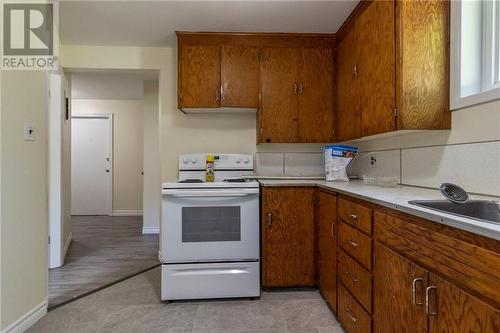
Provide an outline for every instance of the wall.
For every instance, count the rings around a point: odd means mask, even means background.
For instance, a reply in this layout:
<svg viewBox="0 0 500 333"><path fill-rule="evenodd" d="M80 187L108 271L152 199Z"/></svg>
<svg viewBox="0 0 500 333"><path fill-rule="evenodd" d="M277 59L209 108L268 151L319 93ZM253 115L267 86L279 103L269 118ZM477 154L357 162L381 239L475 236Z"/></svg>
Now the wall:
<svg viewBox="0 0 500 333"><path fill-rule="evenodd" d="M158 81L144 81L144 93L143 126L144 130L143 151L143 167L144 171L143 182L143 233L158 233L161 210L161 182L159 136L159 90Z"/></svg>
<svg viewBox="0 0 500 333"><path fill-rule="evenodd" d="M133 211L142 210L142 204L143 180L141 174L143 167L143 99L131 100L76 99L72 99L72 110L73 114L114 114L113 135L113 211L117 213L120 211Z"/></svg>
<svg viewBox="0 0 500 333"><path fill-rule="evenodd" d="M63 259L67 251L72 236L71 207L71 84L69 76L64 74L63 83L63 89L64 97L69 99L68 101L69 105L68 120L64 119L62 127L62 172L61 176L62 182L62 213L63 221L62 225L63 253ZM63 113L66 106L64 100Z"/></svg>
<svg viewBox="0 0 500 333"><path fill-rule="evenodd" d="M179 154L202 152L235 152L253 154L256 150L256 115L204 115L194 114L186 115L177 109L177 48L125 47L85 46L61 46L60 56L63 67L68 68L114 69L160 69L160 79L159 87L160 95L160 133L161 173L163 181L173 181L177 179L177 159Z"/></svg>
<svg viewBox="0 0 500 333"><path fill-rule="evenodd" d="M12 328L20 318L35 311L35 318L46 312L48 274L47 239L48 232L47 191L47 77L45 72L15 71L2 71L1 76L1 194L1 248L0 252L1 292L0 326L2 331ZM26 121L31 121L35 128L36 142L24 141L24 125Z"/></svg>

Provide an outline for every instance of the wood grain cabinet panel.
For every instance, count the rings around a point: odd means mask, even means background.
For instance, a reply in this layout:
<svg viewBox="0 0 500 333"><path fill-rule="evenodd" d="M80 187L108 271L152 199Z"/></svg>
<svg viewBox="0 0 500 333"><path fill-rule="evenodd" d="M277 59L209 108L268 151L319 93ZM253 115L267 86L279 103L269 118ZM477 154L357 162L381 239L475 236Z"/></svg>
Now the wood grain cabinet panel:
<svg viewBox="0 0 500 333"><path fill-rule="evenodd" d="M394 7L394 1L374 1L359 17L356 21L357 42L360 48L359 53L360 60L357 67L361 89L362 136L366 136L395 131L395 120L393 110L395 106L395 58Z"/></svg>
<svg viewBox="0 0 500 333"><path fill-rule="evenodd" d="M356 229L347 224L340 221L338 226L339 230L339 243L341 248L354 258L362 265L367 269L370 270L372 269L372 240L370 236L368 236Z"/></svg>
<svg viewBox="0 0 500 333"><path fill-rule="evenodd" d="M369 313L371 313L372 307L372 277L370 272L364 268L342 250L339 253L339 279L344 285L355 297Z"/></svg>
<svg viewBox="0 0 500 333"><path fill-rule="evenodd" d="M259 80L259 48L234 45L223 45L221 51L221 107L258 108Z"/></svg>
<svg viewBox="0 0 500 333"><path fill-rule="evenodd" d="M220 107L220 46L182 46L179 50L179 62L178 67L179 73L179 108L216 107Z"/></svg>
<svg viewBox="0 0 500 333"><path fill-rule="evenodd" d="M260 132L258 135L260 142L270 142L275 143L294 142L298 142L298 116L297 109L298 87L297 83L299 56L299 49L295 48L264 48L260 65L261 87L261 107L259 111Z"/></svg>
<svg viewBox="0 0 500 333"><path fill-rule="evenodd" d="M359 58L358 46L355 27L353 27L336 47L336 85L335 104L336 116L335 114L336 127L335 125L337 140L344 141L360 138L362 135L361 131L360 86L357 69Z"/></svg>
<svg viewBox="0 0 500 333"><path fill-rule="evenodd" d="M261 230L262 234L262 269L263 287L280 287L311 286L315 285L314 276L314 212L313 199L314 189L306 187L263 187L262 192L262 206L261 210L262 218Z"/></svg>
<svg viewBox="0 0 500 333"><path fill-rule="evenodd" d="M339 198L339 217L342 221L347 223L353 226L369 235L373 234L372 233L372 212L371 208L365 206L351 201L343 198Z"/></svg>
<svg viewBox="0 0 500 333"><path fill-rule="evenodd" d="M331 142L334 140L333 130L334 126L333 95L333 53L331 48L302 48L300 51L300 58L298 78L298 141L306 143Z"/></svg>
<svg viewBox="0 0 500 333"><path fill-rule="evenodd" d="M424 307L425 299L425 290L427 286L428 276L428 272L422 268L393 251L377 242L375 242L374 249L374 286L373 298L374 306L374 332L378 333L421 332L427 332L427 318Z"/></svg>
<svg viewBox="0 0 500 333"><path fill-rule="evenodd" d="M372 329L372 319L371 317L356 300L342 284L339 284L338 293L338 318L344 329L349 333L370 333Z"/></svg>
<svg viewBox="0 0 500 333"><path fill-rule="evenodd" d="M470 295L463 290L434 274L430 274L429 282L430 288L436 288L429 290L429 333L448 332L460 333L473 332L500 332L500 311Z"/></svg>
<svg viewBox="0 0 500 333"><path fill-rule="evenodd" d="M318 254L317 258L317 272L318 278L317 282L321 293L332 310L336 313L337 299L337 197L333 194L328 193L321 191L317 191L316 219L317 227L317 238L316 236Z"/></svg>

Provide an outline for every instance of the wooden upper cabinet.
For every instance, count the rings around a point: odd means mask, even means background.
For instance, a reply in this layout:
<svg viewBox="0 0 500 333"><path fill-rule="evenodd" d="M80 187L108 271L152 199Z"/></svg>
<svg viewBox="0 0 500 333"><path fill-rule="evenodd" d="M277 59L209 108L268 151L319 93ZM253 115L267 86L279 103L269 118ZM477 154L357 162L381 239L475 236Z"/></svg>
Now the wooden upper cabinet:
<svg viewBox="0 0 500 333"><path fill-rule="evenodd" d="M333 97L333 53L331 48L302 48L300 51L300 58L298 78L298 119L299 123L298 130L298 141L307 143L328 142L333 142L334 138L333 131L334 126Z"/></svg>
<svg viewBox="0 0 500 333"><path fill-rule="evenodd" d="M262 51L262 57L260 65L261 87L261 107L259 111L260 135L260 142L284 143L289 142L297 142L298 125L297 102L298 86L297 79L299 59L299 49L295 48L264 48Z"/></svg>
<svg viewBox="0 0 500 333"><path fill-rule="evenodd" d="M336 312L337 300L337 196L321 191L317 191L316 219L317 227L317 238L316 236L318 254L317 259L317 271L318 279L317 284L323 296L333 311Z"/></svg>
<svg viewBox="0 0 500 333"><path fill-rule="evenodd" d="M449 21L450 1L402 0L404 1L396 1L396 57L398 66L396 67L397 87L397 106L398 110L397 129L449 129L451 125L451 114L449 110Z"/></svg>
<svg viewBox="0 0 500 333"><path fill-rule="evenodd" d="M314 276L314 222L313 197L314 189L307 187L263 187L262 192L262 206L261 210L262 218L261 230L262 234L262 279L263 287L282 287L311 286L315 285Z"/></svg>
<svg viewBox="0 0 500 333"><path fill-rule="evenodd" d="M221 57L221 107L258 108L259 80L259 49L255 47L250 47L235 45L227 45L222 46Z"/></svg>
<svg viewBox="0 0 500 333"><path fill-rule="evenodd" d="M500 332L500 311L472 296L463 290L434 274L430 274L429 284L431 289L429 291L429 333L448 332L462 333L471 332Z"/></svg>
<svg viewBox="0 0 500 333"><path fill-rule="evenodd" d="M427 332L427 319L424 308L425 298L425 290L427 286L428 276L428 272L419 266L379 243L375 241L374 251L375 255L373 296L374 308L374 333L423 332Z"/></svg>
<svg viewBox="0 0 500 333"><path fill-rule="evenodd" d="M179 102L179 108L216 107L220 107L220 73L221 75L220 61L221 53L220 46L181 46L179 49L178 62L179 90L178 94Z"/></svg>
<svg viewBox="0 0 500 333"><path fill-rule="evenodd" d="M395 60L394 1L374 1L359 17L356 21L355 26L359 51L359 60L357 64L361 94L360 102L362 125L362 135L367 136L394 131L395 125L394 109L396 105L395 96Z"/></svg>
<svg viewBox="0 0 500 333"><path fill-rule="evenodd" d="M336 134L338 141L345 141L359 138L363 135L361 133L360 84L357 72L357 65L359 61L358 44L357 44L355 27L354 26L337 46L336 51L336 92L335 96L336 108Z"/></svg>

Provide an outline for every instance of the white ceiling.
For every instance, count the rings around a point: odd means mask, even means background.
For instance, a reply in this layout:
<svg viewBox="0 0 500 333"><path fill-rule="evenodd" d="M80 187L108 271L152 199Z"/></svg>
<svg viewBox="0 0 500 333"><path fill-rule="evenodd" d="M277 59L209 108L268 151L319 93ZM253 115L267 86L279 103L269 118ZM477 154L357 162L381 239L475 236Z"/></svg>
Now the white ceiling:
<svg viewBox="0 0 500 333"><path fill-rule="evenodd" d="M60 36L63 44L72 45L146 46L176 46L175 30L206 31L283 32L336 32L357 4L359 0L299 1L255 1L61 1L60 6Z"/></svg>

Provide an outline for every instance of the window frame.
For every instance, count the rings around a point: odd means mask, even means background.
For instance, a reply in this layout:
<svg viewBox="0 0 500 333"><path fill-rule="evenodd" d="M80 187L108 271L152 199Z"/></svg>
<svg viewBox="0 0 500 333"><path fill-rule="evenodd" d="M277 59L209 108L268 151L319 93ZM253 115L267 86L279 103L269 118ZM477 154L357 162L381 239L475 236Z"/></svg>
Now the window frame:
<svg viewBox="0 0 500 333"><path fill-rule="evenodd" d="M462 1L451 1L450 34L450 106L451 110L455 110L478 104L484 103L500 99L500 70L496 67L500 66L500 46L494 44L500 44L499 37L495 35L493 25L488 23L496 17L495 25L497 32L500 27L500 2L496 2L495 11L490 10L495 1L483 1L483 31L485 31L485 37L483 41L481 65L482 70L481 77L481 92L472 95L461 97L461 23ZM490 47L486 47L486 45L494 45L496 48ZM491 16L486 14L491 12Z"/></svg>

